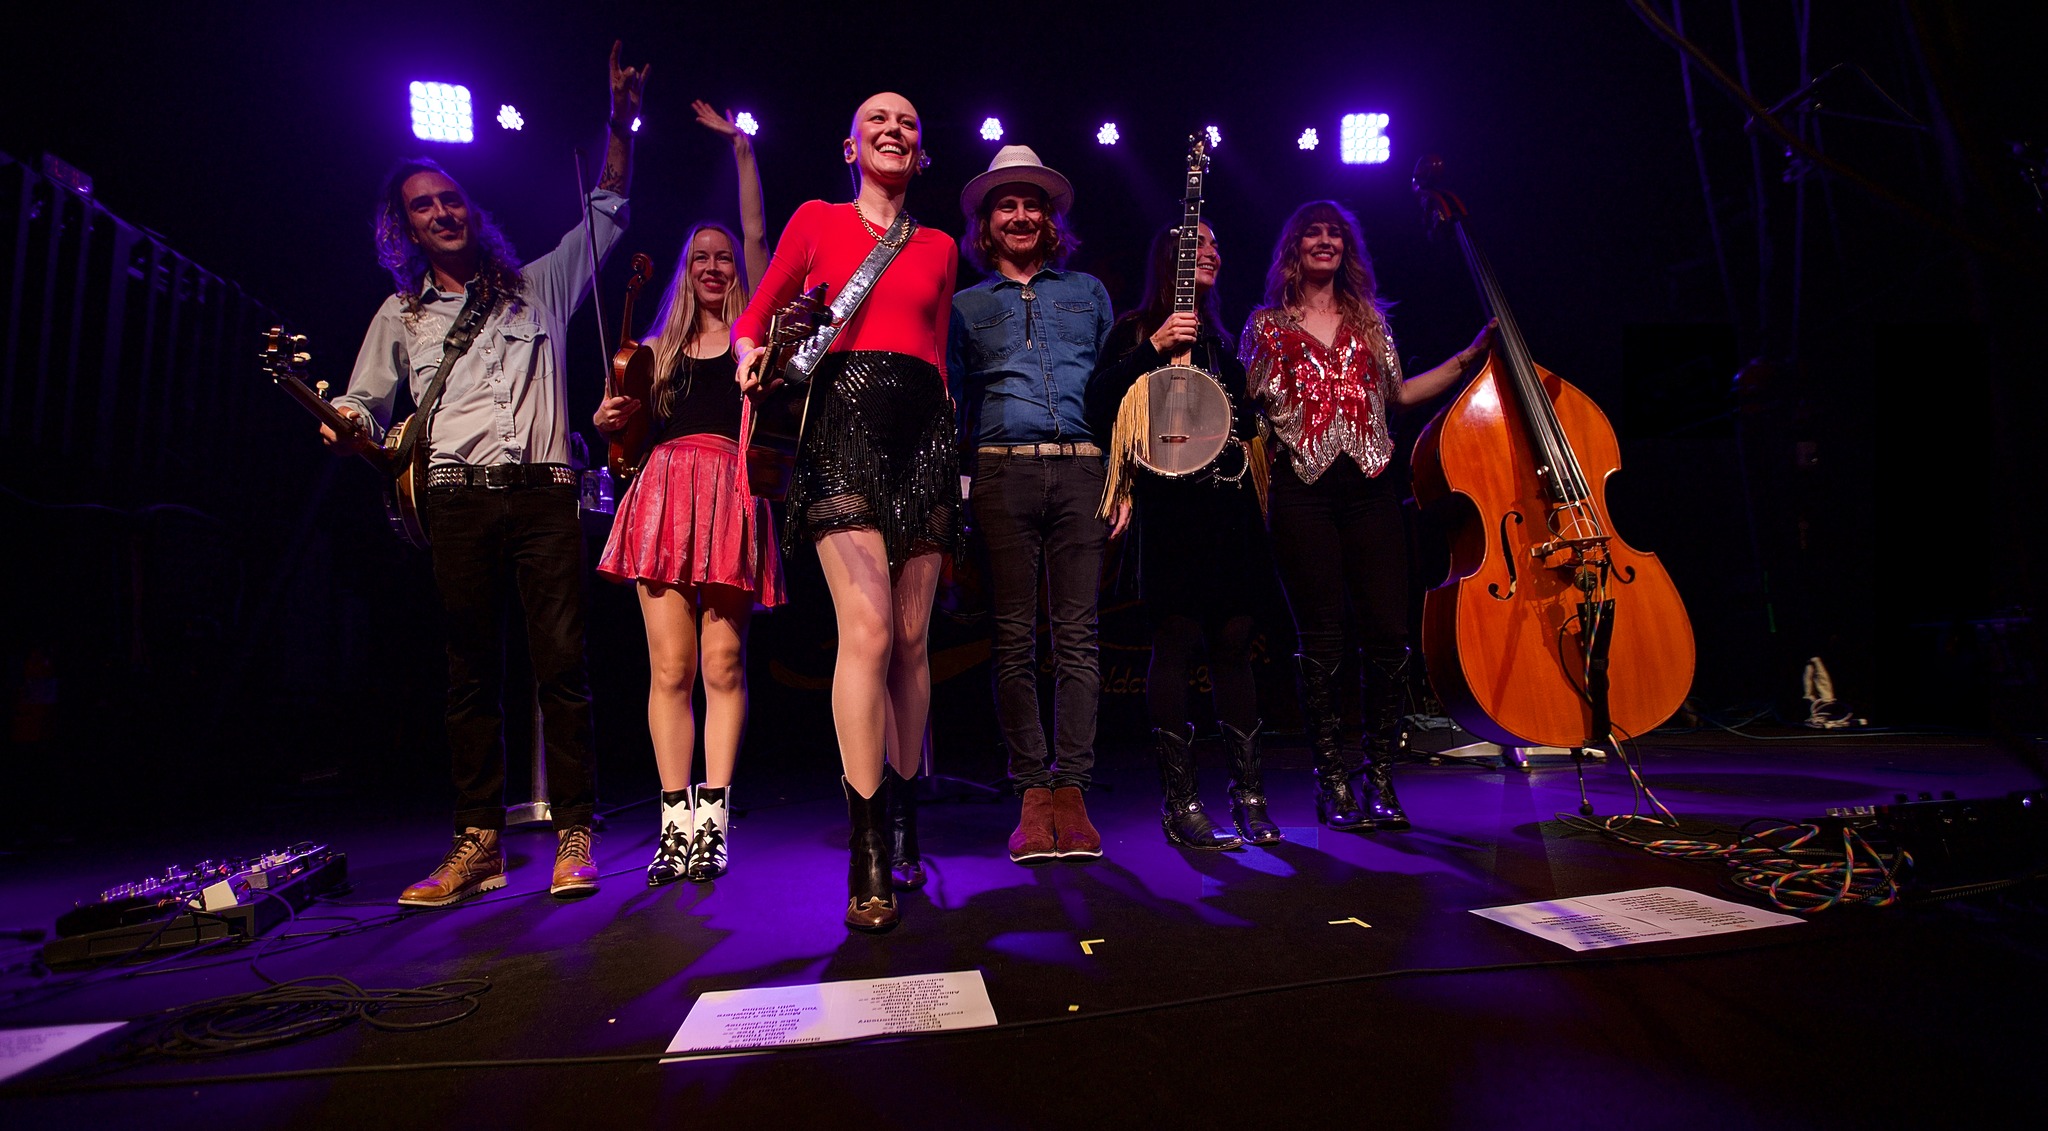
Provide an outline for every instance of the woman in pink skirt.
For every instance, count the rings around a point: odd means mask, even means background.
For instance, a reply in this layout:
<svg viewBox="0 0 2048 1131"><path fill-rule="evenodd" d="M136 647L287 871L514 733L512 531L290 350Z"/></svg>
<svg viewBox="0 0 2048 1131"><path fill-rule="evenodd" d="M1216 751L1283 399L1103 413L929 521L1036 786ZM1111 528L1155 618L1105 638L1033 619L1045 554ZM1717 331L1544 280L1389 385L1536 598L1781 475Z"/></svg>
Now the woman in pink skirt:
<svg viewBox="0 0 2048 1131"><path fill-rule="evenodd" d="M745 643L750 613L785 601L780 560L767 501L750 494L738 445L741 402L729 329L748 303L749 282L757 282L769 263L761 190L748 136L702 101L694 104L700 123L730 138L738 165L746 279L740 276L740 243L723 225L702 222L690 231L645 343L654 351L656 376L651 407L625 397L604 399L593 419L600 430L614 431L643 408L655 414L655 444L621 501L597 571L612 580L636 584L645 622L651 672L648 717L661 786L660 834L647 879L652 887L684 878L708 882L728 869L728 790L746 719ZM691 789L696 724L691 694L700 672L705 686L704 783Z"/></svg>

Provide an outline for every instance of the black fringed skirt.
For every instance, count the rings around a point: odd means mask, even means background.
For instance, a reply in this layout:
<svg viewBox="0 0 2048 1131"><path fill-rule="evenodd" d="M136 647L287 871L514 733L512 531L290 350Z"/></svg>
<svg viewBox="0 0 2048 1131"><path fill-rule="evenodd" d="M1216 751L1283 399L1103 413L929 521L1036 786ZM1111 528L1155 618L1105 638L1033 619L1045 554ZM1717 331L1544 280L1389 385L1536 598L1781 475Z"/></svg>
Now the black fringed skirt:
<svg viewBox="0 0 2048 1131"><path fill-rule="evenodd" d="M798 451L783 537L784 553L836 530L866 528L882 533L891 569L922 553L953 553L959 540L961 521L959 462L952 408L939 370L929 362L894 352L848 351L827 354L818 365Z"/></svg>

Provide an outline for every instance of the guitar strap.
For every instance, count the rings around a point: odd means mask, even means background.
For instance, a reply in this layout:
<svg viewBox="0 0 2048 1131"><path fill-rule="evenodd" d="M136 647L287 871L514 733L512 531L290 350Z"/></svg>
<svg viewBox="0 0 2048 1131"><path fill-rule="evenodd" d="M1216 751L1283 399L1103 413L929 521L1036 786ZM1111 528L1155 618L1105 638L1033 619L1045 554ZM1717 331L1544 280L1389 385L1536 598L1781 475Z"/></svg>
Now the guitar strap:
<svg viewBox="0 0 2048 1131"><path fill-rule="evenodd" d="M833 318L830 324L822 327L797 350L786 367L785 379L795 383L807 381L846 323L863 303L874 284L918 227L917 222L905 211L899 211L896 220L840 290L838 297L829 305Z"/></svg>
<svg viewBox="0 0 2048 1131"><path fill-rule="evenodd" d="M438 368L418 402L413 419L420 422L418 427L407 429L391 462L393 475L400 474L411 465L418 452L430 451L425 442L430 431L433 414L453 364L468 351L478 331L495 304L495 295L489 282L480 282L468 289L466 300L444 340L443 356Z"/></svg>

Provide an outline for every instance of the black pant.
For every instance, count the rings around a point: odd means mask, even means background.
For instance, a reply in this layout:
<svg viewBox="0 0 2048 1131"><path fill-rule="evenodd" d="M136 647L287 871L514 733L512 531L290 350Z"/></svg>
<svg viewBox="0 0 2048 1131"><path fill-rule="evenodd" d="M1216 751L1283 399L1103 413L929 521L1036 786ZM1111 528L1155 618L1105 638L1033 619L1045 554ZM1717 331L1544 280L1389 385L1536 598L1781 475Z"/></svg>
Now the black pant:
<svg viewBox="0 0 2048 1131"><path fill-rule="evenodd" d="M1274 465L1270 490L1270 525L1275 555L1303 655L1335 666L1345 654L1347 604L1361 644L1372 650L1407 646L1407 554L1399 498L1390 473L1369 477L1350 457L1342 457L1312 485L1301 482L1284 451Z"/></svg>
<svg viewBox="0 0 2048 1131"><path fill-rule="evenodd" d="M497 829L504 823L504 621L515 588L525 615L528 645L543 718L548 793L556 827L590 824L594 807L594 741L584 642L583 546L575 487L551 486L496 490L482 487L443 488L427 491L425 513L432 542L432 564L443 607L449 675L446 721L457 800L454 826ZM524 711L524 689L516 697Z"/></svg>
<svg viewBox="0 0 2048 1131"><path fill-rule="evenodd" d="M1093 764L1100 682L1096 593L1107 528L1098 513L1106 475L1101 457L981 454L969 499L988 551L993 629L993 681L998 720L1008 751L1010 785L1019 792L1031 788L1088 787ZM1040 576L1046 580L1054 679L1054 737L1051 758L1040 721L1037 687L1036 636Z"/></svg>
<svg viewBox="0 0 2048 1131"><path fill-rule="evenodd" d="M1168 614L1155 625L1147 680L1146 703L1152 727L1184 735L1190 722L1190 677L1205 641L1213 708L1217 720L1246 735L1260 727L1255 679L1249 658L1257 627L1251 615L1207 618L1206 623L1186 615Z"/></svg>

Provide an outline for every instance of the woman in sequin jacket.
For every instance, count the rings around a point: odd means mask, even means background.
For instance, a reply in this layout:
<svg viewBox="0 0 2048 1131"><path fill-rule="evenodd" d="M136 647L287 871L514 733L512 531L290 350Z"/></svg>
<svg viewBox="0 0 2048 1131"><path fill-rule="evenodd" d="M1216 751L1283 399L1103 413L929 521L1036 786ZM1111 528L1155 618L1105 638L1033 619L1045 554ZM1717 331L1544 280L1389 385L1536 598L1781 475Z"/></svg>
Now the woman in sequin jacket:
<svg viewBox="0 0 2048 1131"><path fill-rule="evenodd" d="M1429 371L1404 379L1356 217L1334 201L1314 201L1297 208L1283 226L1268 274L1265 304L1247 321L1240 348L1251 394L1260 400L1275 433L1269 521L1275 558L1297 627L1304 720L1314 750L1318 819L1334 830L1360 832L1409 828L1388 773L1401 746L1404 692L1409 663L1405 537L1396 476L1385 475L1394 451L1387 415L1389 404L1420 404L1450 389L1484 353L1490 324L1465 348ZM1347 606L1365 655L1364 752L1354 760L1341 748L1334 677L1347 651Z"/></svg>

